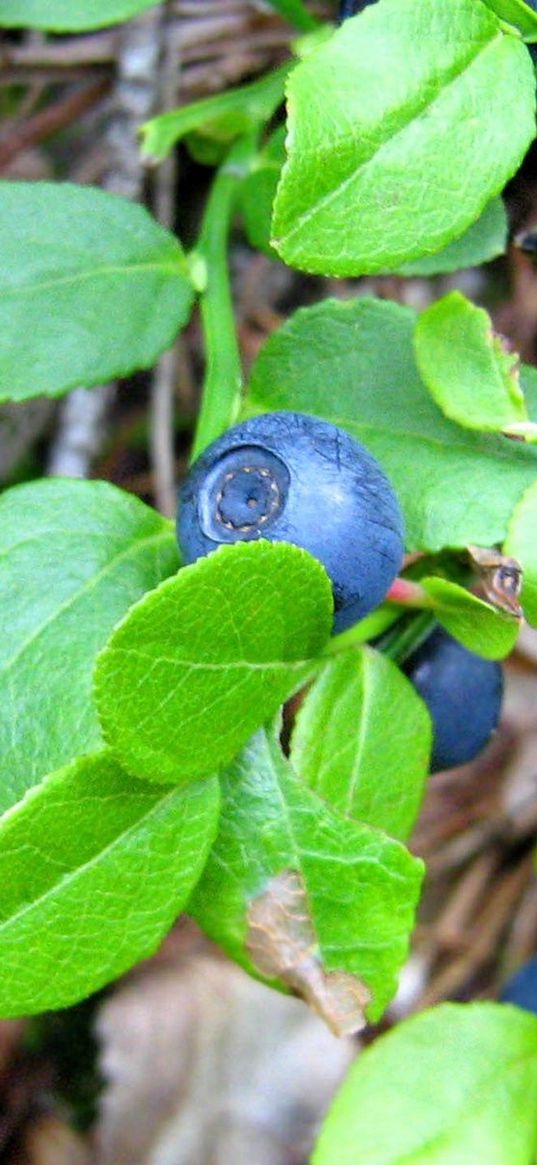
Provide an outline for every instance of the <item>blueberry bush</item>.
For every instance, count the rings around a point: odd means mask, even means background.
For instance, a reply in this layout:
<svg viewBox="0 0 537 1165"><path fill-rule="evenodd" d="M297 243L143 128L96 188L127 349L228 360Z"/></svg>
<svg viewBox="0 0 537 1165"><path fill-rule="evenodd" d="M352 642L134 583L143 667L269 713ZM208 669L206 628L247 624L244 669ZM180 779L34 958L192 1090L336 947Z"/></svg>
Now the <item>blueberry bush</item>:
<svg viewBox="0 0 537 1165"><path fill-rule="evenodd" d="M229 233L238 216L251 246L305 273L334 277L436 275L487 262L505 251L508 227L501 195L536 135L533 44L537 44L537 13L523 0L394 0L341 5L340 18L322 25L301 0L269 0L297 29L293 59L260 79L155 118L142 128L143 155L157 165L181 141L210 153L215 170L198 237L188 248L140 207L96 189L54 182L0 184L0 400L13 402L62 394L151 367L200 306L207 366L189 473L180 494L178 528L139 500L106 482L51 479L21 484L0 495L0 773L0 1015L9 1018L67 1006L93 992L154 951L183 909L237 962L274 989L299 993L340 1035L383 1017L407 957L424 868L407 846L430 770L469 759L486 743L500 715L501 661L516 643L521 618L537 623L537 374L508 349L485 311L454 290L421 312L372 296L324 300L297 310L264 342L244 385L229 276ZM537 1155L537 1020L515 996L501 1003L445 1004L402 1022L359 1057L324 1124L313 1158L315 1165L531 1165ZM152 5L146 0L0 0L0 27L72 32L121 21ZM282 708L298 692L289 738L282 743Z"/></svg>

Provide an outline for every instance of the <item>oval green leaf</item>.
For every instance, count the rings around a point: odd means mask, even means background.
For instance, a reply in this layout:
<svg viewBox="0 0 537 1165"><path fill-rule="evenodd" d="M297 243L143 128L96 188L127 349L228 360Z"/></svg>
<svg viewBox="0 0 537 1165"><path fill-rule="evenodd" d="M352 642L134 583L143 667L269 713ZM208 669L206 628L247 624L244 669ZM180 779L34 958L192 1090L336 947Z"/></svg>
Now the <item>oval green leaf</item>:
<svg viewBox="0 0 537 1165"><path fill-rule="evenodd" d="M518 356L507 352L500 337L495 334L487 312L473 304L459 291L453 291L433 304L419 316L415 332L415 349L418 368L433 398L446 416L464 427L481 430L501 431L510 425L527 420L527 411L519 379Z"/></svg>
<svg viewBox="0 0 537 1165"><path fill-rule="evenodd" d="M51 479L16 487L0 496L0 606L5 615L0 643L0 812L12 805L46 774L64 765L81 753L97 749L101 735L92 696L92 673L95 659L115 624L135 601L179 567L173 525L137 499L106 483Z"/></svg>
<svg viewBox="0 0 537 1165"><path fill-rule="evenodd" d="M291 761L299 776L325 801L339 811L402 840L409 836L421 804L424 785L429 770L431 726L427 711L410 683L393 662L370 648L343 654L325 666L309 690L297 715L291 742Z"/></svg>
<svg viewBox="0 0 537 1165"><path fill-rule="evenodd" d="M449 580L438 577L420 578L420 586L431 598L431 607L437 619L448 632L468 649L487 659L502 659L512 651L518 637L519 619L495 608L466 589Z"/></svg>
<svg viewBox="0 0 537 1165"><path fill-rule="evenodd" d="M422 863L385 834L337 813L298 779L271 733L260 731L222 776L222 810L218 836L189 908L204 930L244 967L291 986L313 1004L338 1034L363 1026L364 1013L372 1021L379 1019L396 989L397 975L405 959L423 872ZM267 943L263 955L271 957L272 972L266 957L261 964L259 935L252 933L261 906L265 914ZM294 977L294 955L303 974L298 983Z"/></svg>
<svg viewBox="0 0 537 1165"><path fill-rule="evenodd" d="M288 159L275 201L272 243L286 263L314 273L348 276L397 270L404 263L434 253L464 232L515 171L535 134L535 74L529 55L521 40L503 34L497 17L479 0L382 0L339 28L330 41L308 56L291 74L288 84Z"/></svg>
<svg viewBox="0 0 537 1165"><path fill-rule="evenodd" d="M159 789L128 777L106 753L80 759L48 777L0 822L0 1017L19 1016L73 1004L117 977L138 961L151 955L178 915L200 875L217 826L219 798L217 782L213 779L183 793Z"/></svg>
<svg viewBox="0 0 537 1165"><path fill-rule="evenodd" d="M76 32L107 26L122 22L155 5L155 0L0 0L0 27L31 28L46 30L53 32Z"/></svg>
<svg viewBox="0 0 537 1165"><path fill-rule="evenodd" d="M18 183L3 182L0 186L0 252L3 258L0 273L0 401L26 399L40 395L57 396L78 385L89 387L152 365L188 320L194 295L183 250L173 235L156 223L142 207L94 188L48 182Z"/></svg>
<svg viewBox="0 0 537 1165"><path fill-rule="evenodd" d="M510 1006L491 1003L469 1004L445 1004L407 1020L361 1053L334 1101L312 1158L313 1165L467 1165L531 1165L537 1146L537 1021L534 1016Z"/></svg>
<svg viewBox="0 0 537 1165"><path fill-rule="evenodd" d="M138 604L117 629L97 662L96 696L104 734L124 768L141 778L185 784L212 772L231 760L253 731L275 713L285 698L311 674L313 660L326 644L332 625L332 593L328 577L320 564L304 551L286 544L263 542L227 545L179 573Z"/></svg>

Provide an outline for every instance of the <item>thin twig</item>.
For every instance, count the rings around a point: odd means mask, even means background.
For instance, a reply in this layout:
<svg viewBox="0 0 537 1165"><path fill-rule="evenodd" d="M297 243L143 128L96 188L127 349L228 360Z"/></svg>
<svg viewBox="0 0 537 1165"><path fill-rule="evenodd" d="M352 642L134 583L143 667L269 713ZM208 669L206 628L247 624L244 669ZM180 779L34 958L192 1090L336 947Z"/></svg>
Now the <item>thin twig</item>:
<svg viewBox="0 0 537 1165"><path fill-rule="evenodd" d="M110 80L102 79L95 83L85 86L29 118L24 124L17 124L13 131L0 145L0 171L6 168L16 156L28 147L36 144L68 125L98 102L110 88Z"/></svg>
<svg viewBox="0 0 537 1165"><path fill-rule="evenodd" d="M142 176L137 137L138 124L153 110L159 50L160 9L149 10L123 28L120 35L117 79L114 96L114 112L108 127L107 140L113 155L113 163L102 182L107 191L138 199L142 188ZM52 475L86 477L104 438L107 414L116 389L112 384L89 389L78 388L63 402L57 434L49 455L48 473Z"/></svg>
<svg viewBox="0 0 537 1165"><path fill-rule="evenodd" d="M2 69L13 66L44 68L51 66L70 69L77 65L90 66L97 64L112 64L115 60L118 42L118 31L107 31L95 33L90 36L71 37L55 41L43 41L37 44L30 41L20 44L6 41L0 44L0 65Z"/></svg>
<svg viewBox="0 0 537 1165"><path fill-rule="evenodd" d="M175 349L171 348L161 357L153 375L151 390L150 447L151 462L154 473L154 490L156 507L166 516L171 517L175 514L176 500L174 450L174 414L173 404L176 369ZM160 78L159 107L165 111L177 105L178 95L180 54L181 50L180 29L171 27L164 13L161 33L162 51ZM157 170L155 181L155 213L160 223L169 228L173 226L175 206L174 201L176 174L176 162L173 150Z"/></svg>

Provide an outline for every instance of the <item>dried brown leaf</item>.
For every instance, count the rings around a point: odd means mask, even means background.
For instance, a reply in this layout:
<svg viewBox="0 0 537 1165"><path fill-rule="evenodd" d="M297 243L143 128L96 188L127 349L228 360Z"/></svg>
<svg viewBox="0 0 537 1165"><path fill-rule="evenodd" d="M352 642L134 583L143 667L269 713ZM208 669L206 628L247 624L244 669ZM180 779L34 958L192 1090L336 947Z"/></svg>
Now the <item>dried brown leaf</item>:
<svg viewBox="0 0 537 1165"><path fill-rule="evenodd" d="M371 999L370 992L357 976L345 971L326 971L318 955L318 946L305 888L300 874L293 870L285 870L271 880L267 888L252 901L248 913L249 932L246 946L257 969L269 978L278 978L304 999L326 1022L336 1036L348 1035L358 1031L365 1026L364 1009Z"/></svg>

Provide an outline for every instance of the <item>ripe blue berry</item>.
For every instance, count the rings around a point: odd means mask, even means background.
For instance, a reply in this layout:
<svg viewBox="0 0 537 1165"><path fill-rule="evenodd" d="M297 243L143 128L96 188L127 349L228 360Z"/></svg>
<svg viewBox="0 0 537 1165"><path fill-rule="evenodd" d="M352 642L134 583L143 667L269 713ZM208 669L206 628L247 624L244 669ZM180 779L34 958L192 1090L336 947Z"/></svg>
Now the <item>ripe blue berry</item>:
<svg viewBox="0 0 537 1165"><path fill-rule="evenodd" d="M232 428L206 449L191 469L182 488L178 516L178 538L184 561L190 563L227 543L260 539L290 542L307 550L323 564L332 581L335 610L334 630L340 632L363 617L381 602L401 566L403 554L403 523L398 503L388 480L373 456L341 429L313 417L291 412L260 415Z"/></svg>
<svg viewBox="0 0 537 1165"><path fill-rule="evenodd" d="M535 957L521 967L519 971L510 978L504 987L500 997L501 1002L514 1004L526 1010L537 1014L537 957Z"/></svg>
<svg viewBox="0 0 537 1165"><path fill-rule="evenodd" d="M484 659L469 651L439 627L426 640L406 661L404 670L427 706L433 722L434 738L430 771L435 772L469 762L484 748L498 724L500 714L503 688L502 668L497 662Z"/></svg>

